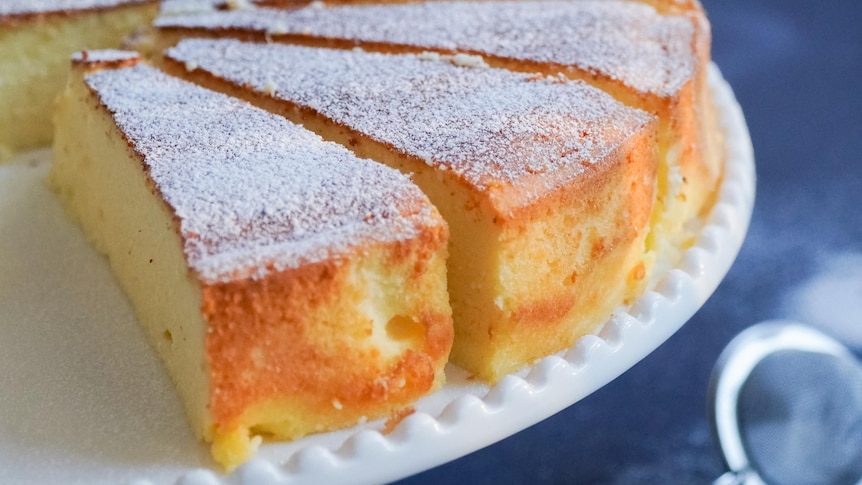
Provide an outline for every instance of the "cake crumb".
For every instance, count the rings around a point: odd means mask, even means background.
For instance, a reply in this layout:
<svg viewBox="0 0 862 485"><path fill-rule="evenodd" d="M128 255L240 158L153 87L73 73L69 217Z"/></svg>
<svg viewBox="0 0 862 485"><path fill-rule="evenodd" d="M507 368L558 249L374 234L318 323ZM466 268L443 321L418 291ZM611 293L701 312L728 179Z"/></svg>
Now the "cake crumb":
<svg viewBox="0 0 862 485"><path fill-rule="evenodd" d="M277 86L274 82L270 80L271 81L267 81L263 87L263 92L271 96L275 94L277 90Z"/></svg>
<svg viewBox="0 0 862 485"><path fill-rule="evenodd" d="M381 432L383 435L387 435L393 432L402 421L409 416L415 413L415 408L411 406L394 413L387 419Z"/></svg>
<svg viewBox="0 0 862 485"><path fill-rule="evenodd" d="M290 31L282 23L276 23L266 30L266 36L287 34Z"/></svg>
<svg viewBox="0 0 862 485"><path fill-rule="evenodd" d="M251 9L253 6L249 0L226 0L225 5L228 10L240 10Z"/></svg>
<svg viewBox="0 0 862 485"><path fill-rule="evenodd" d="M484 60L483 56L459 53L452 57L451 62L455 65L463 67L480 68L488 68L489 66Z"/></svg>
<svg viewBox="0 0 862 485"><path fill-rule="evenodd" d="M336 398L335 397L332 401L332 406L339 411L343 409L343 406L341 402Z"/></svg>
<svg viewBox="0 0 862 485"><path fill-rule="evenodd" d="M441 55L439 53L430 51L424 51L417 55L418 59L428 61L438 61L441 59Z"/></svg>
<svg viewBox="0 0 862 485"><path fill-rule="evenodd" d="M251 454L255 454L262 443L263 440L261 435L254 435L250 440L249 444L249 448L251 452Z"/></svg>

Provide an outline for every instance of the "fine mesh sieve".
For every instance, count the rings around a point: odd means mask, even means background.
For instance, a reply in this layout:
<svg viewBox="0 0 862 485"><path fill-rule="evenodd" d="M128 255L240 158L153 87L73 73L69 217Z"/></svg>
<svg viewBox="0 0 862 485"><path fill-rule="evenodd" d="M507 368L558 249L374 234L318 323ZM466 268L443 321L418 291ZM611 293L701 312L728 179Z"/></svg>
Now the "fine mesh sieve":
<svg viewBox="0 0 862 485"><path fill-rule="evenodd" d="M772 321L753 326L734 338L721 355L714 369L709 390L709 410L715 436L730 471L715 481L716 485L742 484L799 485L850 485L861 483L862 475L862 367L850 351L835 340L809 327L794 322Z"/></svg>

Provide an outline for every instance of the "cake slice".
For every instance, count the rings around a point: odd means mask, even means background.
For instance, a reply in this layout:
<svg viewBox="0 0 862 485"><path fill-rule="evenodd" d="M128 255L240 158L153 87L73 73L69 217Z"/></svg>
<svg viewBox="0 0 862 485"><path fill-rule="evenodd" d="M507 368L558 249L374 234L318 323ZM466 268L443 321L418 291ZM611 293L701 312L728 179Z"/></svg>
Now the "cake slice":
<svg viewBox="0 0 862 485"><path fill-rule="evenodd" d="M497 69L461 67L437 56L392 55L276 44L258 44L227 40L186 39L167 51L163 67L171 73L246 100L296 122L365 156L410 174L448 221L451 233L448 279L456 333L452 362L491 382L541 357L570 346L579 337L594 330L613 310L639 292L647 278L644 243L655 192L655 119L645 112L625 107L606 94L583 83L544 78ZM457 58L466 65L471 59Z"/></svg>
<svg viewBox="0 0 862 485"><path fill-rule="evenodd" d="M106 254L144 329L176 384L197 436L212 443L213 457L229 470L250 456L262 436L290 439L397 413L442 384L453 333L445 279L447 226L419 189L397 171L353 156L350 152L276 116L248 104L171 77L122 52L90 52L77 57L69 85L59 100L51 181L66 209L98 250Z"/></svg>
<svg viewBox="0 0 862 485"><path fill-rule="evenodd" d="M659 189L649 239L651 251L664 267L674 264L693 239L698 215L710 207L721 172L720 144L714 138L715 115L706 87L706 68L709 61L710 29L702 10L695 1L649 0L665 14L646 3L612 0L561 1L451 2L429 2L398 5L370 5L323 8L319 5L305 8L282 10L264 8L213 12L159 19L155 22L159 48L172 45L183 37L233 37L237 39L347 48L357 47L377 51L479 55L491 66L544 75L561 75L589 83L609 93L625 104L659 116Z"/></svg>
<svg viewBox="0 0 862 485"><path fill-rule="evenodd" d="M55 97L60 92L67 77L69 55L80 49L117 47L125 36L140 26L150 23L157 13L157 0L71 0L59 1L3 0L0 4L0 162L17 151L48 145L52 137L51 113Z"/></svg>

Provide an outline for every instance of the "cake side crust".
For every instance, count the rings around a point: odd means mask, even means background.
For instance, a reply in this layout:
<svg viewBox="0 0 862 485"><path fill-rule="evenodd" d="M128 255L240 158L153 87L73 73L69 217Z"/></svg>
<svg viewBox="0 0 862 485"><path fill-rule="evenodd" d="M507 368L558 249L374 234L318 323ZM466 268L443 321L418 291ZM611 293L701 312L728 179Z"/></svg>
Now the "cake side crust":
<svg viewBox="0 0 862 485"><path fill-rule="evenodd" d="M570 187L564 188L537 204L533 217L504 223L495 265L499 270L495 284L494 307L483 311L487 315L486 328L479 327L470 346L460 346L457 333L452 359L471 362L483 369L481 373L494 381L520 368L523 364L569 347L579 338L594 331L617 308L629 304L641 294L649 280L655 262L646 245L651 210L655 196L657 166L656 123L633 135ZM542 270L536 268L535 261L542 261Z"/></svg>
<svg viewBox="0 0 862 485"><path fill-rule="evenodd" d="M204 311L210 326L206 349L212 371L213 395L209 406L214 416L214 453L219 461L238 462L253 446L254 435L261 434L279 439L295 439L311 433L343 428L370 419L386 417L411 405L416 399L440 387L445 379L443 372L453 338L451 314L446 291L445 241L440 231L429 231L421 238L394 246L365 248L362 255L350 259L317 264L272 275L260 281L212 285L204 288Z"/></svg>

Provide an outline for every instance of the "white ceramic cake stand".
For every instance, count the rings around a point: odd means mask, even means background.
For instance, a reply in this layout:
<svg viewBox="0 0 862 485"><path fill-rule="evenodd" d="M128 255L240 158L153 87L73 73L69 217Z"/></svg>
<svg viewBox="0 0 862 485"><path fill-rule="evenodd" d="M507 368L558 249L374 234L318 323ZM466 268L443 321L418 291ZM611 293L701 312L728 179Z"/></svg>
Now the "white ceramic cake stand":
<svg viewBox="0 0 862 485"><path fill-rule="evenodd" d="M740 107L718 69L712 66L709 78L722 121L728 158L718 200L693 248L687 250L681 263L631 307L615 314L598 333L582 338L569 350L546 358L491 387L467 379L466 373L450 365L445 388L417 403L416 412L402 421L390 434L382 435L383 422L370 422L351 429L308 437L292 443L264 443L256 458L227 477L218 473L205 445L195 442L168 377L135 321L129 305L113 279L106 261L92 250L42 183L51 158L47 151L22 155L13 164L0 166L0 482L182 484L190 485L296 483L381 483L407 476L462 456L511 435L566 408L613 380L662 344L700 308L726 274L739 251L750 220L755 190L754 160L749 135Z"/></svg>

